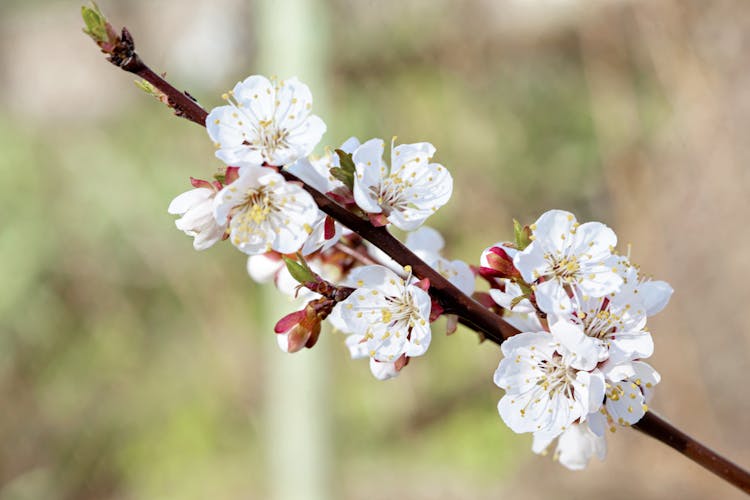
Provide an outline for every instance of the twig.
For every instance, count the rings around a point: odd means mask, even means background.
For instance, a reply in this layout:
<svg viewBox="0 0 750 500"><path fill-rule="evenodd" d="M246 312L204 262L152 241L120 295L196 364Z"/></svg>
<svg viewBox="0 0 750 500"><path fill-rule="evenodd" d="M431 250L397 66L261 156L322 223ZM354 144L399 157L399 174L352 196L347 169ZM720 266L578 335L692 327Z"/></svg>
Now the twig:
<svg viewBox="0 0 750 500"><path fill-rule="evenodd" d="M333 246L338 250L344 253L366 265L378 265L379 263L377 262L368 255L346 245L339 242Z"/></svg>

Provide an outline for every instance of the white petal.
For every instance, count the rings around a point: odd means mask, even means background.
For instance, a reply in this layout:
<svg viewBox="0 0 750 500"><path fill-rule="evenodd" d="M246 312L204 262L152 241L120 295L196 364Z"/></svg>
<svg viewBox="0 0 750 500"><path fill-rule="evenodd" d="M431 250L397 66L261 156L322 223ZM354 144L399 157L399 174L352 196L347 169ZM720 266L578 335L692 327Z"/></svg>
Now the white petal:
<svg viewBox="0 0 750 500"><path fill-rule="evenodd" d="M592 370L601 360L606 359L607 354L607 350L598 339L587 336L579 325L567 321L561 320L550 325L550 330L553 336L569 351L570 355L566 357L567 364L572 367L581 370Z"/></svg>
<svg viewBox="0 0 750 500"><path fill-rule="evenodd" d="M276 98L277 102L274 117L276 122L279 126L288 130L294 129L304 122L309 115L313 100L309 87L305 84L299 81L296 77L281 81L276 90Z"/></svg>
<svg viewBox="0 0 750 500"><path fill-rule="evenodd" d="M554 280L545 281L536 285L535 295L538 307L547 314L554 315L567 315L573 312L573 304L562 284L558 280Z"/></svg>
<svg viewBox="0 0 750 500"><path fill-rule="evenodd" d="M390 296L399 296L403 291L405 285L403 280L391 270L383 266L377 265L365 266L355 268L350 274L350 282L354 282L354 286L361 287L375 288Z"/></svg>
<svg viewBox="0 0 750 500"><path fill-rule="evenodd" d="M638 286L638 290L639 294L648 316L655 315L666 307L673 293L672 287L666 281L646 281Z"/></svg>
<svg viewBox="0 0 750 500"><path fill-rule="evenodd" d="M350 154L354 152L360 145L360 141L355 137L350 137L338 148L343 151Z"/></svg>
<svg viewBox="0 0 750 500"><path fill-rule="evenodd" d="M537 221L532 226L532 232L535 237L534 243L538 243L543 247L543 251L555 253L560 253L569 244L576 222L576 218L572 213L560 210L550 210L541 215Z"/></svg>
<svg viewBox="0 0 750 500"><path fill-rule="evenodd" d="M370 369L373 375L377 379L382 381L390 379L396 377L399 373L395 368L395 362L380 362L370 358Z"/></svg>
<svg viewBox="0 0 750 500"><path fill-rule="evenodd" d="M443 238L438 231L430 227L424 226L413 232L408 234L405 243L408 248L425 260L429 260L419 254L430 255L439 256L443 248L445 243Z"/></svg>
<svg viewBox="0 0 750 500"><path fill-rule="evenodd" d="M573 253L583 259L594 261L602 260L609 257L617 243L617 238L614 232L607 226L599 222L587 222L578 227L573 238L572 249Z"/></svg>
<svg viewBox="0 0 750 500"><path fill-rule="evenodd" d="M192 207L208 199L210 199L214 192L207 188L195 188L179 195L173 199L168 208L168 213L177 215L185 213Z"/></svg>
<svg viewBox="0 0 750 500"><path fill-rule="evenodd" d="M434 156L436 150L432 144L425 142L420 143L403 144L391 149L391 155L392 171L397 171L409 163L420 163L424 165L428 164L430 159Z"/></svg>
<svg viewBox="0 0 750 500"><path fill-rule="evenodd" d="M276 254L262 254L248 257L247 264L247 269L248 273L253 280L259 283L267 283L273 280L277 272L285 265L283 260Z"/></svg>
<svg viewBox="0 0 750 500"><path fill-rule="evenodd" d="M276 92L273 84L266 78L260 75L253 75L236 84L232 92L234 99L244 108L249 110L248 114L253 117L256 123L259 121L267 121L273 118L275 108Z"/></svg>
<svg viewBox="0 0 750 500"><path fill-rule="evenodd" d="M370 189L379 185L381 180L387 172L383 163L382 158L384 147L384 142L380 139L371 139L363 144L355 150L352 156L356 170L353 193L357 204L364 211L370 213L380 213L382 210L375 197Z"/></svg>
<svg viewBox="0 0 750 500"><path fill-rule="evenodd" d="M516 253L513 259L513 263L527 283L533 283L541 276L547 275L550 270L550 263L546 260L544 247L534 241L521 252Z"/></svg>
<svg viewBox="0 0 750 500"><path fill-rule="evenodd" d="M369 357L369 356L366 344L363 341L364 337L363 335L351 334L353 335L348 335L345 342L348 349L349 349L350 355L352 359L359 359Z"/></svg>
<svg viewBox="0 0 750 500"><path fill-rule="evenodd" d="M602 461L606 454L606 439L595 434L584 424L576 424L568 428L559 438L555 456L562 465L571 470L582 470L587 466L591 458L595 455Z"/></svg>

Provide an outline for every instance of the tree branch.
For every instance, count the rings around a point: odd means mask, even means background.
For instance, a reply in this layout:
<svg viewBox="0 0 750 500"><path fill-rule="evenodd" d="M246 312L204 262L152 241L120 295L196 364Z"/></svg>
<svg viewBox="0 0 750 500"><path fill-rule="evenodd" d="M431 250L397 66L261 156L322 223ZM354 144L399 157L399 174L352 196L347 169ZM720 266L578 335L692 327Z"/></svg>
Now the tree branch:
<svg viewBox="0 0 750 500"><path fill-rule="evenodd" d="M346 209L283 169L281 173L287 180L300 182L305 190L310 193L321 210L379 248L402 266L411 266L414 275L421 279L429 278L432 291L438 300L460 318L462 323L477 331L485 337L499 345L506 339L519 332L500 317L460 291L440 274L421 260L383 227L375 227L369 222ZM750 473L699 442L670 424L666 420L649 410L640 421L632 426L638 430L666 444L693 461L745 492L750 494ZM124 28L113 49L100 46L113 64L146 80L167 97L168 105L174 109L176 114L204 126L207 113L189 94L178 90L144 64L135 51L134 41L127 29Z"/></svg>

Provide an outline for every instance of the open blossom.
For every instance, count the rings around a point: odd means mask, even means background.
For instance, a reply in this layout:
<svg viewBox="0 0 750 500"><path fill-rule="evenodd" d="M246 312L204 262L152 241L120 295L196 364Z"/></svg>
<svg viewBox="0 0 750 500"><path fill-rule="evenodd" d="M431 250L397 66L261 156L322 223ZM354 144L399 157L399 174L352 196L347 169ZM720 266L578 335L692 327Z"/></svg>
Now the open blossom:
<svg viewBox="0 0 750 500"><path fill-rule="evenodd" d="M230 104L212 109L206 120L207 132L218 148L216 156L228 165L247 164L260 166L265 163L275 166L285 165L309 154L319 142L327 127L319 117L311 114L312 96L308 87L296 78L285 80L271 80L259 75L254 75L238 83L230 93L224 96Z"/></svg>
<svg viewBox="0 0 750 500"><path fill-rule="evenodd" d="M616 293L611 300L607 298L575 298L575 312L561 318L550 325L550 331L558 340L581 359L591 359L598 363L609 359L616 363L649 357L653 354L654 344L650 333L646 329L646 313L639 303L624 303L618 300Z"/></svg>
<svg viewBox="0 0 750 500"><path fill-rule="evenodd" d="M494 382L506 392L497 405L500 416L513 431L519 433L530 432L561 433L573 423L599 408L603 400L605 388L604 377L597 368L589 371L572 368L568 362L569 353L547 332L526 332L514 336L504 342L501 348L504 356L494 375Z"/></svg>
<svg viewBox="0 0 750 500"><path fill-rule="evenodd" d="M535 294L539 308L548 313L569 312L571 308L569 293L574 287L584 295L592 297L602 297L619 289L623 281L616 268L617 258L612 252L617 242L617 237L611 229L598 222L590 222L579 225L573 214L559 210L552 210L543 214L531 227L533 241L522 251L516 254L513 263L528 284L535 283Z"/></svg>
<svg viewBox="0 0 750 500"><path fill-rule="evenodd" d="M607 383L606 398L601 408L590 416L589 422L592 431L598 435L603 435L607 427L612 433L616 429L615 424L622 426L629 426L639 421L644 415L648 409L647 404L650 400L653 387L660 382L660 375L647 363L640 361L635 361L627 363L617 364L607 362L602 367Z"/></svg>
<svg viewBox="0 0 750 500"><path fill-rule="evenodd" d="M183 216L175 221L177 228L194 238L193 245L196 250L204 250L210 247L223 238L226 230L226 223L218 224L213 215L213 205L215 196L218 191L217 187L206 181L192 180L196 188L178 195L170 204L168 208L168 213Z"/></svg>
<svg viewBox="0 0 750 500"><path fill-rule="evenodd" d="M381 139L371 139L356 149L352 156L356 171L353 190L356 203L364 211L371 214L381 214L391 223L402 230L411 231L423 224L428 217L448 201L452 193L452 177L444 166L430 161L436 150L430 143L405 144L391 147L391 168L387 166L383 160L384 144Z"/></svg>
<svg viewBox="0 0 750 500"><path fill-rule="evenodd" d="M300 249L311 231L311 225L315 220L318 210L313 198L298 185L285 181L281 175L269 168L254 166L244 166L239 169L237 178L218 193L214 201L214 215L219 224L226 224L229 220L230 239L237 248L250 255L261 254L272 250L282 253L293 253Z"/></svg>
<svg viewBox="0 0 750 500"><path fill-rule="evenodd" d="M360 336L369 356L378 362L394 362L403 355L410 357L420 356L426 352L432 339L429 321L431 306L430 295L420 287L420 283L411 278L405 280L383 266L373 265L353 269L348 280L355 282L358 288L345 300L337 306L344 324L344 331Z"/></svg>
<svg viewBox="0 0 750 500"><path fill-rule="evenodd" d="M621 304L639 304L646 316L653 316L665 308L669 301L673 293L673 289L667 282L658 280L652 280L641 276L638 267L634 265L625 257L620 257L617 264L617 268L620 275L623 279L623 284L618 293L611 299Z"/></svg>

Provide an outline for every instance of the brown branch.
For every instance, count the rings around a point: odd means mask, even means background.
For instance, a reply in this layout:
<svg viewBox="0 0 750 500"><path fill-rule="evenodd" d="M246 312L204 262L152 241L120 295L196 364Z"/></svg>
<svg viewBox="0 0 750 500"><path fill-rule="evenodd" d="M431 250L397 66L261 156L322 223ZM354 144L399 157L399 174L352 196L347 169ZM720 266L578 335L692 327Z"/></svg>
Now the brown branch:
<svg viewBox="0 0 750 500"><path fill-rule="evenodd" d="M685 456L750 495L750 473L739 466L672 425L650 409L633 427L646 434L669 446Z"/></svg>
<svg viewBox="0 0 750 500"><path fill-rule="evenodd" d="M433 292L446 310L458 315L463 323L499 345L507 338L519 332L500 317L460 291L445 278L421 260L383 227L375 227L368 221L349 211L310 186L302 183L303 188L310 193L322 211L372 243L401 265L411 267L415 276L429 279ZM693 461L745 492L750 494L750 473L681 431L650 410L634 427L640 431L666 444ZM167 96L170 107L174 108L178 115L204 126L207 113L189 94L179 91L142 62L136 53L133 40L128 31L123 27L120 42L124 44L111 51L105 50L111 62L124 70L139 75ZM282 175L289 180L301 182L296 176L282 170Z"/></svg>

